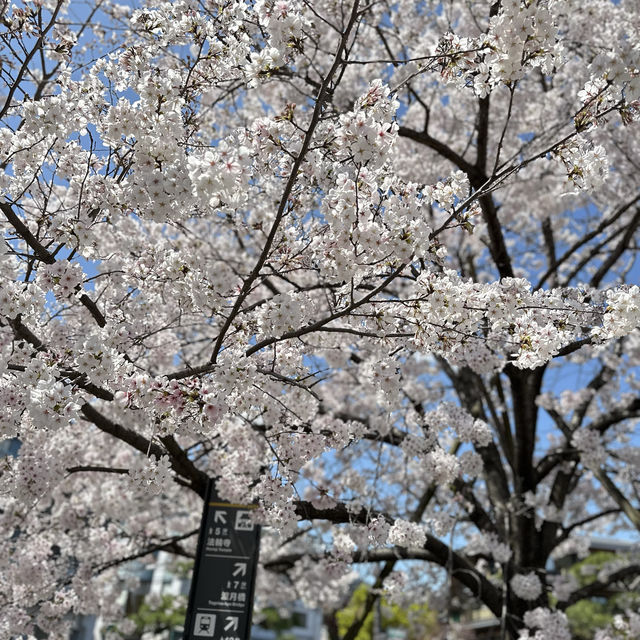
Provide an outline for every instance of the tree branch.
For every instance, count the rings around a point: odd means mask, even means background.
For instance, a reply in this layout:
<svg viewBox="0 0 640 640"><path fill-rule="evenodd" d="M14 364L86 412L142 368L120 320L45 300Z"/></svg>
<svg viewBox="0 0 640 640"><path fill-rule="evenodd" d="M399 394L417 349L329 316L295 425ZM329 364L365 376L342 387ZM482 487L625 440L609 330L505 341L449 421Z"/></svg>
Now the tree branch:
<svg viewBox="0 0 640 640"><path fill-rule="evenodd" d="M424 145L435 151L444 158L448 160L470 177L470 181L482 184L486 183L488 178L472 163L466 160L449 146L425 132L419 132L405 126L400 126L398 130L398 135L407 138Z"/></svg>
<svg viewBox="0 0 640 640"><path fill-rule="evenodd" d="M598 596L610 596L612 586L626 578L633 577L640 575L640 565L634 564L623 568L609 575L605 581L597 580L573 592L566 601L559 601L558 606L559 610L564 610L573 604L581 600Z"/></svg>
<svg viewBox="0 0 640 640"><path fill-rule="evenodd" d="M329 92L329 87L336 72L344 64L342 57L354 26L358 17L359 0L355 0L351 12L349 21L342 35L331 67L322 82L316 99L312 116L299 153L295 159L288 179L279 202L278 209L269 233L259 257L251 272L244 281L232 309L222 327L215 342L210 362L215 364L227 332L246 298L249 294L252 286L268 257L278 229L287 207L290 195L298 178L298 172L310 146Z"/></svg>
<svg viewBox="0 0 640 640"><path fill-rule="evenodd" d="M183 460L184 452L178 447L179 451L168 451L131 429L125 427L111 420L98 411L90 403L85 403L81 408L81 412L86 419L94 424L102 431L129 445L145 455L153 455L158 459L164 455L169 454L172 469L180 476L185 478L190 482L187 486L204 499L206 489L207 475L193 466L185 465Z"/></svg>
<svg viewBox="0 0 640 640"><path fill-rule="evenodd" d="M54 264L56 261L55 256L48 251L37 239L14 211L8 203L0 202L0 209L19 235L33 250L36 257L41 261L47 264ZM80 297L80 301L90 313L98 325L102 328L106 325L106 320L103 314L101 313L96 304L87 294L83 293Z"/></svg>
<svg viewBox="0 0 640 640"><path fill-rule="evenodd" d="M474 567L466 558L432 535L427 534L427 540L423 549L405 549L399 548L368 551L360 555L356 554L353 561L368 562L381 560L404 559L428 559L445 568L451 565L456 579L472 591L498 618L502 608L502 596L499 590L480 573ZM315 519L328 521L336 524L349 522L353 523L366 524L373 518L381 514L362 508L352 514L342 502L331 508L321 509L314 507L309 501L295 501L295 512L304 519L309 520ZM392 522L386 515L387 521Z"/></svg>
<svg viewBox="0 0 640 640"><path fill-rule="evenodd" d="M633 506L611 480L603 469L597 469L592 471L596 477L611 497L625 514L636 529L640 532L640 511Z"/></svg>

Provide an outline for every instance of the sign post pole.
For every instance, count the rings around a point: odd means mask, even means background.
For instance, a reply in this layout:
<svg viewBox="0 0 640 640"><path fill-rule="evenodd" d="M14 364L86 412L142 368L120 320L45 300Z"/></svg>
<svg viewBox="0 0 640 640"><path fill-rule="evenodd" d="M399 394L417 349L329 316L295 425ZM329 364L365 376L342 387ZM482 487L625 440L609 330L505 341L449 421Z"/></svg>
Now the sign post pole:
<svg viewBox="0 0 640 640"><path fill-rule="evenodd" d="M201 640L208 637L217 640L249 640L259 548L260 527L253 522L252 511L257 505L234 504L220 501L213 490L213 480L208 479L202 521L199 535L185 623L183 640Z"/></svg>

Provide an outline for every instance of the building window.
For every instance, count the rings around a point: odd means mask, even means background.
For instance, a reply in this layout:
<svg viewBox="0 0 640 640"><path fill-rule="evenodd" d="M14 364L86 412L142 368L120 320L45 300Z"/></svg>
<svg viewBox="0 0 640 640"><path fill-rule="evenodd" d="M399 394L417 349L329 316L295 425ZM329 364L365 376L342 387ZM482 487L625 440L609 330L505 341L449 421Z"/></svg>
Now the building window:
<svg viewBox="0 0 640 640"><path fill-rule="evenodd" d="M291 616L292 626L302 628L307 628L307 613L294 611Z"/></svg>

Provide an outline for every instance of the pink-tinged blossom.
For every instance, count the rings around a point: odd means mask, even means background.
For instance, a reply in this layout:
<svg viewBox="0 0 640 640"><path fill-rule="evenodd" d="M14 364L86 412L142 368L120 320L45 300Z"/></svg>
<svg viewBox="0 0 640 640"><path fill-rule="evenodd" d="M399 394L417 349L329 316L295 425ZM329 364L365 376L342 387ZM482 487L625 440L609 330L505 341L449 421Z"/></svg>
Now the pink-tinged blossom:
<svg viewBox="0 0 640 640"><path fill-rule="evenodd" d="M222 501L255 503L254 522L263 525L257 609L302 598L331 612L345 607L355 577L374 583L379 564L404 559L374 593L399 605L430 600L447 612L454 582L502 616L512 637L561 640L569 636L561 605L583 595L571 574L547 575L548 562L584 559L598 536L635 536L637 516L640 291L637 284L640 29L632 0L505 0L501 2L397 3L270 0L225 3L151 0L138 7L90 2L87 25L78 24L71 2L15 0L0 20L0 225L5 247L0 269L0 445L12 454L0 459L0 532L7 551L0 559L0 637L67 636L74 615L91 613L113 639L134 631L124 619L122 589L137 589L135 577L122 569L127 557L146 562L158 547L193 556L207 477ZM639 576L634 557L621 553L592 573L593 580L614 583L620 570ZM638 615L629 611L595 634L599 639L638 635ZM534 608L549 591L549 609Z"/></svg>

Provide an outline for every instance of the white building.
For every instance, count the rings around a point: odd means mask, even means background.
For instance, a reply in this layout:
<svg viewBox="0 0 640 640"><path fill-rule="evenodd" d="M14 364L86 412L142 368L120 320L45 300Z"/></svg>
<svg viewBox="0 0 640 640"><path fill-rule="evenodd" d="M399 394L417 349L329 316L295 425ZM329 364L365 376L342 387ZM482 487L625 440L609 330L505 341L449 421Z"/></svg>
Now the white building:
<svg viewBox="0 0 640 640"><path fill-rule="evenodd" d="M156 554L153 563L132 562L123 569L123 579L126 573L135 575L139 585L134 590L122 591L122 605L127 614L137 611L142 603L151 596L188 596L190 583L190 579L177 576L170 570L171 557L168 553L161 551ZM322 615L320 611L305 608L301 603L295 603L286 608L293 624L286 632L287 636L300 640L321 640L323 636ZM104 620L92 616L80 617L69 640L104 640ZM250 640L276 640L278 634L274 631L253 624ZM176 629L159 634L144 634L141 640L181 640L182 636L181 629Z"/></svg>

